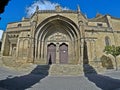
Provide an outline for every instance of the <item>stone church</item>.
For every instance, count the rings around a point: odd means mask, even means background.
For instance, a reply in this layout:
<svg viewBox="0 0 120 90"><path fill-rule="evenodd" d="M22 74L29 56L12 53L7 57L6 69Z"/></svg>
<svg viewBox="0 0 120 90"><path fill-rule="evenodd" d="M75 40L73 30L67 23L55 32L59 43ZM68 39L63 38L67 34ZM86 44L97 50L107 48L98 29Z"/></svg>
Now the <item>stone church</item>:
<svg viewBox="0 0 120 90"><path fill-rule="evenodd" d="M120 19L118 18L113 17L109 15L105 15L97 14L95 18L89 19L82 13L79 6L78 7L76 11L68 10L62 10L61 6L57 6L56 5L55 10L40 10L37 6L35 13L29 18L22 18L22 20L18 22L16 22L8 23L6 30L4 33L2 44L2 48L1 51L3 58L9 58L9 57L13 58L17 61L19 61L29 63L29 62L34 63L45 65L50 64L62 64L79 65L88 64L88 63L94 66L98 65L99 67L101 60L101 58L104 53L103 51L106 45L111 45L120 46Z"/></svg>

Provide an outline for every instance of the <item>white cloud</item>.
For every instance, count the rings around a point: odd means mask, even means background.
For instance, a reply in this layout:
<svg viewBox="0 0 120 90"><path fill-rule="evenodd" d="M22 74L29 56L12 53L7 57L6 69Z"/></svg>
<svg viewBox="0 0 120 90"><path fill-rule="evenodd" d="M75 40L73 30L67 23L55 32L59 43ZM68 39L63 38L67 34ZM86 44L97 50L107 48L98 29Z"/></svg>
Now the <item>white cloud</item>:
<svg viewBox="0 0 120 90"><path fill-rule="evenodd" d="M54 7L60 4L56 3L53 3L48 0L39 0L37 1L36 1L28 7L26 9L27 17L30 17L35 11L37 6L39 6L39 10L54 10L56 8ZM67 9L69 9L65 7L61 9L65 10Z"/></svg>

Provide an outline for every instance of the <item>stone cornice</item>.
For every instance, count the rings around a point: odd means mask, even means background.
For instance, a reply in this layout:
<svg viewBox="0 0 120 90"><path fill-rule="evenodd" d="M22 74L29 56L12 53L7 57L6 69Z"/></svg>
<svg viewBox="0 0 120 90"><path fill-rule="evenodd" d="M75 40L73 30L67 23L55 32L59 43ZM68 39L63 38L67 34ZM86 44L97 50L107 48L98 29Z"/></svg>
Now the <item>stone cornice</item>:
<svg viewBox="0 0 120 90"><path fill-rule="evenodd" d="M85 28L85 32L108 32L113 33L113 32L112 28L108 27L104 27L92 26L86 26Z"/></svg>
<svg viewBox="0 0 120 90"><path fill-rule="evenodd" d="M113 33L113 31L109 31L101 30L85 30L85 32L94 32L92 33L97 32L106 32Z"/></svg>
<svg viewBox="0 0 120 90"><path fill-rule="evenodd" d="M23 26L21 27L15 27L7 28L6 32L15 31L26 31L27 29L27 31L31 29L31 27L29 26Z"/></svg>
<svg viewBox="0 0 120 90"><path fill-rule="evenodd" d="M19 29L24 28L30 28L32 26L22 26L20 27L11 27L7 28L7 30L10 29L14 29L15 28Z"/></svg>
<svg viewBox="0 0 120 90"><path fill-rule="evenodd" d="M86 38L82 38L80 39L84 39L87 40L85 39L89 40L87 39L94 40L98 38L96 37L84 37Z"/></svg>
<svg viewBox="0 0 120 90"><path fill-rule="evenodd" d="M39 14L50 13L50 14L53 13L51 14L56 13L61 13L59 14L64 13L71 13L78 14L78 12L77 11L67 10L63 10L59 12L58 12L54 10L39 10L39 11L34 13L31 17L32 18L35 14Z"/></svg>
<svg viewBox="0 0 120 90"><path fill-rule="evenodd" d="M63 10L60 12L58 12L54 10L41 10L37 13L77 13L77 11L67 10Z"/></svg>
<svg viewBox="0 0 120 90"><path fill-rule="evenodd" d="M115 32L120 33L120 31L118 30L114 31L110 31L100 30L85 30L85 32L107 32L111 33Z"/></svg>
<svg viewBox="0 0 120 90"><path fill-rule="evenodd" d="M30 17L28 20L24 20L22 21L21 19L21 21L9 22L8 24L20 23L25 22L29 22L30 21Z"/></svg>
<svg viewBox="0 0 120 90"><path fill-rule="evenodd" d="M13 30L6 31L6 33L15 33L27 31L30 31L30 29L25 29L27 30L23 29L25 30L15 30L17 31Z"/></svg>

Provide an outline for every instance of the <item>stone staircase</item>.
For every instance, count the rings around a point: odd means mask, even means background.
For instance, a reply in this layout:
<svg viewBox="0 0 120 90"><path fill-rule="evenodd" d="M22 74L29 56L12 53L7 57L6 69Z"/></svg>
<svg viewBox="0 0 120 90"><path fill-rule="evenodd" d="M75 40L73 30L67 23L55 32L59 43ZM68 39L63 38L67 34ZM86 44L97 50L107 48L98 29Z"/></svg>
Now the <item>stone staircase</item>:
<svg viewBox="0 0 120 90"><path fill-rule="evenodd" d="M13 57L9 56L10 57L6 56L8 57L5 56L0 58L2 58L2 60L3 64L7 66L11 66L9 67L14 66L12 67L16 66L15 59L14 61Z"/></svg>
<svg viewBox="0 0 120 90"><path fill-rule="evenodd" d="M54 76L78 76L83 75L83 67L80 65L74 65L60 64L54 64L50 66L49 75Z"/></svg>
<svg viewBox="0 0 120 90"><path fill-rule="evenodd" d="M60 64L54 64L50 65L37 65L36 68L35 68L31 71L31 75L32 74L38 75L36 74L41 75L48 76L46 75L53 76L78 76L83 75L83 69L81 65L74 65Z"/></svg>
<svg viewBox="0 0 120 90"><path fill-rule="evenodd" d="M81 65L75 65L61 64L53 64L51 65L37 65L36 68L34 68L31 72L31 74L47 76L49 75L50 76L80 76L86 74L93 74L91 73L97 74L98 73L96 69L97 68L94 68L90 65L89 64Z"/></svg>

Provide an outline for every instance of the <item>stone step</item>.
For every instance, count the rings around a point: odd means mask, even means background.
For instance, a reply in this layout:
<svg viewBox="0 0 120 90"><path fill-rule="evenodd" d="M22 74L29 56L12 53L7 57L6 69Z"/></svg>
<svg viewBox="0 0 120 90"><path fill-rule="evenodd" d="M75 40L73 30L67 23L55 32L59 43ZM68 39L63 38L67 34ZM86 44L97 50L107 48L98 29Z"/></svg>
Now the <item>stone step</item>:
<svg viewBox="0 0 120 90"><path fill-rule="evenodd" d="M60 64L53 64L51 65L37 65L36 68L34 68L31 72L31 74L39 75L43 75L48 76L46 75L55 76L79 76L83 74L83 69L81 65L74 65Z"/></svg>
<svg viewBox="0 0 120 90"><path fill-rule="evenodd" d="M30 73L33 74L43 75L58 76L80 76L84 74L99 73L95 70L97 69L92 67L93 66L87 65L83 65L85 66L79 65L74 65L60 64L54 64L50 65L37 65L37 67Z"/></svg>
<svg viewBox="0 0 120 90"><path fill-rule="evenodd" d="M80 65L74 65L60 64L54 64L52 65L51 66L49 71L49 75L54 76L78 76L83 75L83 67Z"/></svg>
<svg viewBox="0 0 120 90"><path fill-rule="evenodd" d="M9 56L4 56L3 58L2 56L2 61L4 65L12 67L11 66L15 67L13 66L16 66L15 59L14 58L10 56L8 57Z"/></svg>

